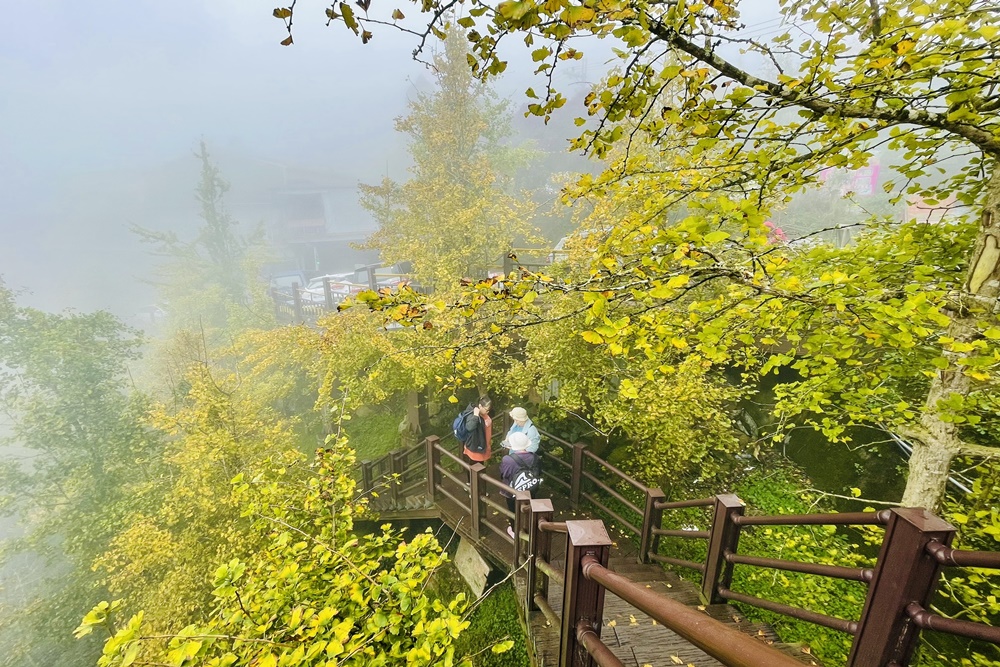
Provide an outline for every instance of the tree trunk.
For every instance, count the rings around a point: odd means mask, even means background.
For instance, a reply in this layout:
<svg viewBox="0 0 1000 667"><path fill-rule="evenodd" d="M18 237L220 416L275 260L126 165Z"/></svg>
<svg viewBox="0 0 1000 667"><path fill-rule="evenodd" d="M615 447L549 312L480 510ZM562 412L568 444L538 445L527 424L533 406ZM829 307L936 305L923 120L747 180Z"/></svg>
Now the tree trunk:
<svg viewBox="0 0 1000 667"><path fill-rule="evenodd" d="M952 460L963 452L958 424L942 421L938 403L954 394L967 397L971 389L971 382L958 362L968 354L947 352L943 355L951 362L947 368L938 371L929 388L909 465L907 484L901 501L904 506L924 507L931 511L937 511L943 498ZM978 337L978 319L995 313L1000 289L1000 168L989 179L979 233L971 258L961 303L953 312L946 335L959 342L971 342Z"/></svg>

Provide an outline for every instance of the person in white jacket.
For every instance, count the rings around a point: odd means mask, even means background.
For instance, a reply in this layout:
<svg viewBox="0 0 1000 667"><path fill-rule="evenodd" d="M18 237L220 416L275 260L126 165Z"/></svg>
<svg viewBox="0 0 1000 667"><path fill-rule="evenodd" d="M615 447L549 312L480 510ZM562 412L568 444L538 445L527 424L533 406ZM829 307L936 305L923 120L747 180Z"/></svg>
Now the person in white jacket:
<svg viewBox="0 0 1000 667"><path fill-rule="evenodd" d="M526 450L531 453L537 453L540 441L540 436L537 429L529 418L526 410L522 407L514 407L509 414L513 421L513 424L506 434L503 446L507 447L511 435L515 433L524 433L528 438L530 443Z"/></svg>

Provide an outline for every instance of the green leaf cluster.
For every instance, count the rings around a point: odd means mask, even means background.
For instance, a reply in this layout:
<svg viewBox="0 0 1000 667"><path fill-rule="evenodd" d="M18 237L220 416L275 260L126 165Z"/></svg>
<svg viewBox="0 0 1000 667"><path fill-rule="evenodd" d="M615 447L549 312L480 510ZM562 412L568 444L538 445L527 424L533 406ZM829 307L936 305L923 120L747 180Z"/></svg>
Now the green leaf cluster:
<svg viewBox="0 0 1000 667"><path fill-rule="evenodd" d="M232 559L214 572L213 606L203 621L166 632L149 633L141 611L120 627L107 619L100 607L85 619L79 633L100 624L111 633L99 666L130 665L137 658L174 665L322 665L455 664L453 641L469 623L462 618L465 603L462 594L447 603L430 597L424 590L428 577L447 560L430 532L404 539L387 525L374 534L360 535L353 532L353 520L364 508L354 497L355 486L350 472L355 458L344 442L331 442L329 447L317 451L315 462L288 468L272 462L253 478L238 474L233 480L233 492L248 526L243 535L257 547L240 559Z"/></svg>

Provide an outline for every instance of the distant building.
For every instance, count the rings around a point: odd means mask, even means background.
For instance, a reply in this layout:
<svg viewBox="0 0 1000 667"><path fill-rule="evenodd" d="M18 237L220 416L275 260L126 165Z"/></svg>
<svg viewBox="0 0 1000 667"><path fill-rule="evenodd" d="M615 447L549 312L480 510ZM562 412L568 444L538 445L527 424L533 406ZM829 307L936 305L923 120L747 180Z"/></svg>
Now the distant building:
<svg viewBox="0 0 1000 667"><path fill-rule="evenodd" d="M231 170L240 172L240 176L229 177L229 158L223 168L224 175L232 180L233 188L230 207L235 217L245 224L263 223L270 243L280 255L277 268L298 269L312 275L352 270L357 265L378 262L378 251L360 250L352 246L363 242L377 230L377 222L358 203L358 181L326 169L315 169L245 157Z"/></svg>
<svg viewBox="0 0 1000 667"><path fill-rule="evenodd" d="M378 261L378 251L356 249L353 245L362 243L377 230L376 221L358 204L357 184L318 183L308 184L302 182L278 189L275 193L276 217L267 228L272 245L285 251L296 263L296 267L312 273L327 273L352 269L358 264L369 264Z"/></svg>

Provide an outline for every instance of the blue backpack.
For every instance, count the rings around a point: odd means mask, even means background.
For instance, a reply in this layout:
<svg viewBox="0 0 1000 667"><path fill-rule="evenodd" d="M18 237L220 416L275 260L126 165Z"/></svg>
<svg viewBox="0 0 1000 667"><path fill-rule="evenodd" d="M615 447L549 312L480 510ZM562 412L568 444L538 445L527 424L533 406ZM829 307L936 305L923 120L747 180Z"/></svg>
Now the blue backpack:
<svg viewBox="0 0 1000 667"><path fill-rule="evenodd" d="M474 406L470 405L458 415L453 422L453 430L456 438L461 442L465 443L470 434L468 432L465 427L466 417L474 411Z"/></svg>

